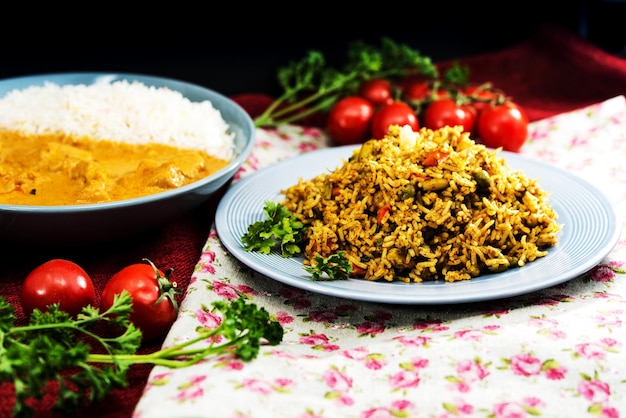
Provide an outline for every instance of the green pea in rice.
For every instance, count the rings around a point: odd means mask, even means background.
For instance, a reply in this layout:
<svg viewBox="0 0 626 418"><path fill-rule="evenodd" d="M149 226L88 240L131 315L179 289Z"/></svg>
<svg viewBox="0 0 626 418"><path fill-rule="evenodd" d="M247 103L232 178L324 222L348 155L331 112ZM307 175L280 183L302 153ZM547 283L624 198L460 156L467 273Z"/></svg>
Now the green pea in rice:
<svg viewBox="0 0 626 418"><path fill-rule="evenodd" d="M309 180L300 179L298 183L282 191L285 197L283 205L307 226L305 264L311 264L317 253L326 258L342 250L354 267L355 275L368 280L415 282L438 280L453 282L522 266L546 255L548 248L557 244L557 234L561 227L557 222L558 216L548 202L549 193L543 190L536 179L530 179L522 172L511 169L498 152L475 142L458 127L446 127L436 130L422 128L417 133L406 127L395 126L384 138L370 140L357 149L350 158L335 169ZM434 166L427 162L434 155L439 156Z"/></svg>

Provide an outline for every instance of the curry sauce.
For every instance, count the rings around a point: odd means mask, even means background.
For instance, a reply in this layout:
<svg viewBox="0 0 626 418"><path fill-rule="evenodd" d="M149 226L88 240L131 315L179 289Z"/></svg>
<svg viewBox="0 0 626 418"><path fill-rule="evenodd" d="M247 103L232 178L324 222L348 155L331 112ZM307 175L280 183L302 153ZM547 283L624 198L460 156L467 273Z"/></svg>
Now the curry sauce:
<svg viewBox="0 0 626 418"><path fill-rule="evenodd" d="M229 162L210 155L203 151L176 147L157 143L141 144L122 143L108 140L96 140L88 138L76 138L60 135L24 135L14 132L0 132L0 204L43 206L56 206L101 203L145 196L180 187L202 179L226 166Z"/></svg>

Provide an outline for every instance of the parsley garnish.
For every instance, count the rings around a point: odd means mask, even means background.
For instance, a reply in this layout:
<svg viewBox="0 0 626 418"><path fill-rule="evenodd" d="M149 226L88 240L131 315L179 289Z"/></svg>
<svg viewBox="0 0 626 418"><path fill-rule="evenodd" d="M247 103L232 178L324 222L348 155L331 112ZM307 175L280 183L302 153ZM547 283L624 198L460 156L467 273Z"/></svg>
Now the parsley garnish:
<svg viewBox="0 0 626 418"><path fill-rule="evenodd" d="M103 313L89 305L74 319L56 305L50 305L48 313L34 310L27 325L16 326L13 306L4 298L0 296L0 382L13 382L15 389L14 417L25 417L34 415L34 410L29 404L31 399L43 399L47 385L55 380L58 384L58 393L54 409L71 413L84 403L102 400L112 389L127 387L127 371L133 364L152 364L175 368L188 367L210 356L233 354L246 361L256 358L262 343L277 345L283 340L283 329L277 321L271 319L267 311L240 298L227 301L213 301L213 308L222 311L222 322L215 328L196 328L197 335L184 342L146 354L135 354L141 343L142 333L129 320L132 302L130 294L126 291L115 296L112 307ZM104 336L97 332L97 326L109 323L121 327L120 333L113 336ZM200 346L195 344L205 341L218 341L214 336L224 336L223 342Z"/></svg>
<svg viewBox="0 0 626 418"><path fill-rule="evenodd" d="M342 280L347 279L352 270L352 266L345 256L344 252L340 250L340 252L333 254L326 258L322 257L320 254L316 254L313 265L304 267L305 270L312 275L312 279L315 281ZM323 272L328 275L324 277Z"/></svg>
<svg viewBox="0 0 626 418"><path fill-rule="evenodd" d="M438 77L438 71L432 60L405 44L399 44L384 36L378 48L360 41L351 42L347 54L347 62L340 68L334 68L327 65L325 57L318 51L311 51L302 59L279 69L277 78L283 92L265 111L254 120L256 127L273 127L293 122L319 111L327 112L338 99L345 96L356 94L359 87L364 81L376 77L392 79L398 79L410 74L420 74L434 79Z"/></svg>
<svg viewBox="0 0 626 418"><path fill-rule="evenodd" d="M280 203L265 201L264 206L264 211L267 217L265 220L258 221L250 225L247 231L242 237L242 242L246 251L257 251L263 254L269 254L274 247L280 246L282 256L286 258L291 257L302 252L300 246L304 241L305 225ZM312 266L304 266L305 270L312 275L312 279L317 281L330 280L340 280L347 279L352 270L352 266L345 256L345 252L341 251L325 258L316 253Z"/></svg>
<svg viewBox="0 0 626 418"><path fill-rule="evenodd" d="M303 223L296 218L292 213L279 203L270 201L266 201L263 210L267 217L265 220L255 222L249 226L247 231L242 237L242 241L245 251L257 251L263 254L269 254L274 247L278 245L280 246L282 256L286 258L294 256L302 251L300 246L304 238L305 227Z"/></svg>

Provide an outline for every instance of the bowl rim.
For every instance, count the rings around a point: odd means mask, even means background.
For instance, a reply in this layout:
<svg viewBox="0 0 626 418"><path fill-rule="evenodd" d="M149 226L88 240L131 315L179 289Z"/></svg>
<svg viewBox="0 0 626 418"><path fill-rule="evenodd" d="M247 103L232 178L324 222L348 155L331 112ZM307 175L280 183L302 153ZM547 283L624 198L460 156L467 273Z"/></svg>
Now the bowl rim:
<svg viewBox="0 0 626 418"><path fill-rule="evenodd" d="M241 149L236 150L237 154L228 164L217 171L201 179L183 186L149 195L107 202L65 205L32 205L0 204L0 212L9 213L13 212L28 213L47 213L64 214L92 212L106 210L116 209L170 199L194 190L200 189L218 179L231 177L249 156L254 145L254 123L251 117L239 104L228 97L212 89L193 83L178 79L131 72L101 72L87 71L83 72L64 72L46 73L0 79L0 98L18 88L2 89L5 84L20 83L25 88L36 83L40 85L46 82L54 82L59 79L74 77L89 79L93 82L99 79L111 80L111 82L124 80L141 82L147 85L164 85L180 92L183 96L188 97L182 90L190 89L198 93L208 94L212 105L217 98L242 113L244 125L243 131L250 130L251 136ZM63 85L77 85L80 83L63 83ZM223 109L218 109L222 113Z"/></svg>

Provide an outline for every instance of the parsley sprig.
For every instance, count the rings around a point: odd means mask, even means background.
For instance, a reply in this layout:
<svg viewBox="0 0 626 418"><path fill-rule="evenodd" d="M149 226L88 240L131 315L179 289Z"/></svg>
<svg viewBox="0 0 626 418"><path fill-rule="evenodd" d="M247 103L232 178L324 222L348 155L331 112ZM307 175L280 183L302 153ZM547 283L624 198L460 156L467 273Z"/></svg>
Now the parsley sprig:
<svg viewBox="0 0 626 418"><path fill-rule="evenodd" d="M257 221L249 225L247 232L241 237L244 250L249 251L257 251L263 254L268 254L275 248L279 246L283 257L287 258L292 257L302 252L301 246L304 242L306 228L302 222L285 207L279 203L268 200L264 202L263 212L267 215L264 220ZM311 266L303 266L304 270L311 274L313 281L346 280L352 271L352 266L342 250L325 258L319 254L315 255Z"/></svg>
<svg viewBox="0 0 626 418"><path fill-rule="evenodd" d="M0 382L13 382L15 389L14 417L25 417L34 415L34 408L28 404L31 399L42 400L49 382L58 383L58 393L54 409L68 412L74 411L83 404L101 400L113 389L127 387L127 371L132 365L146 363L174 368L188 367L210 356L230 353L246 361L256 358L262 343L277 345L283 340L283 329L277 321L271 319L267 311L240 298L229 301L213 301L213 308L222 312L222 321L215 329L197 328L197 335L184 342L146 354L136 354L142 339L141 331L129 321L132 299L127 291L115 296L111 309L102 312L91 306L86 307L75 319L60 310L58 305L50 305L48 312L33 311L27 325L16 326L13 306L4 298L0 296ZM96 325L112 324L122 329L113 336L103 336ZM205 341L216 341L215 336L225 337L219 344L212 342L206 346Z"/></svg>
<svg viewBox="0 0 626 418"><path fill-rule="evenodd" d="M303 267L307 272L311 273L313 280L317 281L340 280L344 280L348 279L349 275L352 271L352 265L345 256L345 252L341 251L325 258L319 254L316 254L313 265Z"/></svg>
<svg viewBox="0 0 626 418"><path fill-rule="evenodd" d="M300 221L286 208L282 204L271 201L265 201L263 209L266 216L264 220L255 222L249 226L247 231L242 237L243 247L245 251L257 251L263 254L269 254L276 245L280 247L282 256L287 258L295 255L301 253L302 249L300 247L304 238L305 228L304 224Z"/></svg>
<svg viewBox="0 0 626 418"><path fill-rule="evenodd" d="M360 85L366 80L377 77L395 79L412 74L419 74L432 78L438 78L438 71L432 61L407 45L397 43L389 38L383 37L379 48L359 41L352 42L349 46L346 64L341 68L334 68L327 65L324 55L318 51L310 51L302 60L293 62L278 70L278 80L283 92L263 113L255 118L254 122L256 127L274 127L301 119L320 111L327 112L339 98L356 93Z"/></svg>

